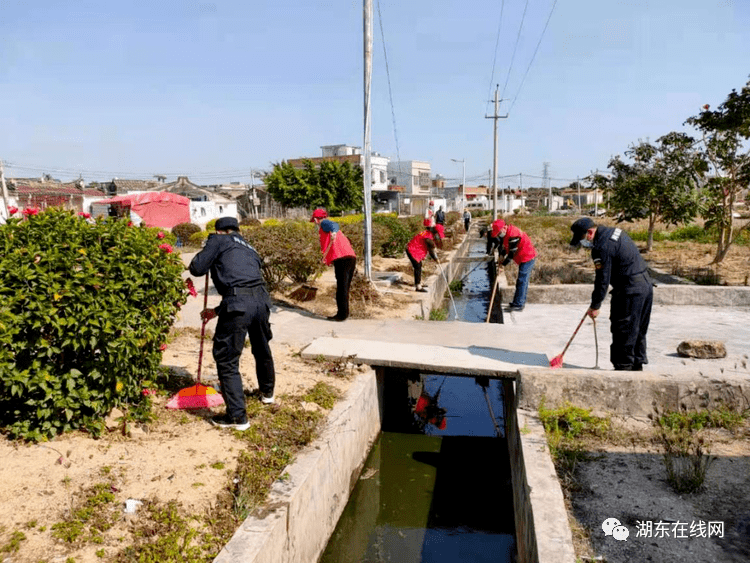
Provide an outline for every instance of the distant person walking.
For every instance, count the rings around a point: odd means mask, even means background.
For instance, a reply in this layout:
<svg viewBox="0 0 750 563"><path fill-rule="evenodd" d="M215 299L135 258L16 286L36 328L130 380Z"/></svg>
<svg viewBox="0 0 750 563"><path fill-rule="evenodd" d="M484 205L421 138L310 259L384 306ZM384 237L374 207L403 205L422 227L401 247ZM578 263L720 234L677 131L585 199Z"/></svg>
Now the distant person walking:
<svg viewBox="0 0 750 563"><path fill-rule="evenodd" d="M468 233L469 229L472 217L471 213L467 208L463 213L463 218L465 230Z"/></svg>
<svg viewBox="0 0 750 563"><path fill-rule="evenodd" d="M518 273L514 297L507 309L510 313L523 311L526 302L529 279L535 263L536 251L527 234L518 228L499 219L492 223L492 228L488 238L488 254L493 253L495 245L498 249L499 254L503 259L501 265L506 266L512 259L518 266Z"/></svg>
<svg viewBox="0 0 750 563"><path fill-rule="evenodd" d="M218 316L213 345L213 356L216 363L221 392L226 405L226 414L212 417L212 424L241 431L249 428L242 379L239 369L240 358L244 349L246 336L249 336L262 403L274 404L275 370L269 342L272 336L269 320L270 310L270 300L262 274L262 260L254 248L246 242L240 234L237 219L232 217L222 217L215 222L215 233L209 236L203 249L195 255L189 266L190 274L201 277L210 271L213 282L223 299L218 307L204 309L201 313L201 318L207 321Z"/></svg>
<svg viewBox="0 0 750 563"><path fill-rule="evenodd" d="M425 230L414 236L407 245L406 250L406 254L413 266L414 274L415 291L420 292L427 292L426 286L421 285L422 262L428 254L433 260L438 261L435 251L436 246L441 246L441 238L436 228L432 227Z"/></svg>
<svg viewBox="0 0 750 563"><path fill-rule="evenodd" d="M328 219L327 211L323 209L315 209L310 222L315 222L319 229L320 248L323 253L323 260L326 265L333 265L337 284L336 289L336 295L337 313L327 319L334 321L345 321L349 315L349 296L351 284L356 267L356 255L349 240L340 230L339 224Z"/></svg>
<svg viewBox="0 0 750 563"><path fill-rule="evenodd" d="M590 249L595 269L594 289L587 314L593 319L597 317L608 288L612 285L610 312L612 339L610 350L610 360L616 370L641 371L648 362L646 337L649 325L653 299L653 284L644 261L635 243L622 229L597 225L591 218L583 217L574 222L571 228L573 235L569 245L575 247L582 246Z"/></svg>
<svg viewBox="0 0 750 563"><path fill-rule="evenodd" d="M425 212L423 222L423 226L430 228L435 226L436 222L435 220L434 201L430 200L428 204L428 207Z"/></svg>

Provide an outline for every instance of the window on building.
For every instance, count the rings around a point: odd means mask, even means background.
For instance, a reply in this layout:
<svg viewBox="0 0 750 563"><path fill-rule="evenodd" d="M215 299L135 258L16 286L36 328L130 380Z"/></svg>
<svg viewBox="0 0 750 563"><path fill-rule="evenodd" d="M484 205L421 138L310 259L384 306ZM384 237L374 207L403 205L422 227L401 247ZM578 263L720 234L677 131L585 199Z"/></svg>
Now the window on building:
<svg viewBox="0 0 750 563"><path fill-rule="evenodd" d="M379 171L380 183L385 183L386 181L386 172L382 170Z"/></svg>
<svg viewBox="0 0 750 563"><path fill-rule="evenodd" d="M430 180L429 173L425 172L420 172L419 175L419 185L421 186L425 186L429 187L430 185Z"/></svg>

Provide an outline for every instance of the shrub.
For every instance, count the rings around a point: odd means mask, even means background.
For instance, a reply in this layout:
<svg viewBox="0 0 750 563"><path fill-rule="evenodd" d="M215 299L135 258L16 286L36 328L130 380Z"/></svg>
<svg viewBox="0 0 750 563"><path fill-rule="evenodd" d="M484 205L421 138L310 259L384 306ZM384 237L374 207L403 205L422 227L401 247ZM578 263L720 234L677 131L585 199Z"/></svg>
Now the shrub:
<svg viewBox="0 0 750 563"><path fill-rule="evenodd" d="M347 237L350 241L354 250L358 257L364 256L364 222L359 223L341 224L341 230ZM371 248L372 254L382 254L382 247L389 240L390 234L389 228L382 224L373 221L371 236Z"/></svg>
<svg viewBox="0 0 750 563"><path fill-rule="evenodd" d="M180 223L182 224L175 225L172 229L172 234L176 237L180 244L184 245L187 244L190 239L191 235L201 232L202 229L198 225L191 223Z"/></svg>
<svg viewBox="0 0 750 563"><path fill-rule="evenodd" d="M413 232L410 226L408 220L402 220L390 215L376 215L373 220L373 225L381 225L389 228L389 235L387 239L380 244L379 251L380 255L384 257L398 257L402 255L409 241L419 230Z"/></svg>
<svg viewBox="0 0 750 563"><path fill-rule="evenodd" d="M92 224L68 211L53 209L23 219L11 219L0 228L0 424L13 436L33 440L41 440L78 427L98 434L103 428L102 419L113 407L141 402L144 382L156 379L161 361L162 349L179 307L185 302L187 292L181 277L184 265L157 229L127 227L126 221L107 219Z"/></svg>
<svg viewBox="0 0 750 563"><path fill-rule="evenodd" d="M267 223L260 227L242 229L242 234L258 252L264 262L263 270L265 279L270 289L276 289L285 276L298 283L303 283L312 281L324 271L325 267L321 260L322 256L317 229L313 222L296 220L269 225Z"/></svg>
<svg viewBox="0 0 750 563"><path fill-rule="evenodd" d="M677 229L670 234L669 239L672 241L691 241L705 243L709 243L716 242L709 235L708 231L699 225L692 224Z"/></svg>
<svg viewBox="0 0 750 563"><path fill-rule="evenodd" d="M192 246L201 247L207 238L210 233L207 231L201 231L194 233L189 237L188 241L188 245Z"/></svg>

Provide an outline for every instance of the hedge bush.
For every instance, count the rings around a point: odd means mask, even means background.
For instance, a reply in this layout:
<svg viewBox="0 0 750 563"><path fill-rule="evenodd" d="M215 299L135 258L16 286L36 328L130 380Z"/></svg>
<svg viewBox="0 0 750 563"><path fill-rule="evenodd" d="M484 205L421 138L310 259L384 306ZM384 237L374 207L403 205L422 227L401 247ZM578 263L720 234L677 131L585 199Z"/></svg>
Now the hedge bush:
<svg viewBox="0 0 750 563"><path fill-rule="evenodd" d="M38 441L72 429L84 429L96 434L103 430L103 418L115 407L145 401L143 387L157 377L166 338L178 310L188 296L181 274L185 268L162 230L128 226L127 221L112 219L98 220L93 224L69 211L54 209L11 219L0 227L0 424L11 436Z"/></svg>
<svg viewBox="0 0 750 563"><path fill-rule="evenodd" d="M242 235L257 251L263 260L264 278L270 289L277 289L284 278L288 277L292 282L303 283L313 281L324 271L326 266L322 262L322 257L317 228L314 223L308 221L293 220L281 222L267 222L261 227L241 228Z"/></svg>
<svg viewBox="0 0 750 563"><path fill-rule="evenodd" d="M198 225L189 222L187 223L182 223L175 225L172 229L172 234L175 235L181 244L184 245L188 244L190 239L191 235L201 232L202 228Z"/></svg>

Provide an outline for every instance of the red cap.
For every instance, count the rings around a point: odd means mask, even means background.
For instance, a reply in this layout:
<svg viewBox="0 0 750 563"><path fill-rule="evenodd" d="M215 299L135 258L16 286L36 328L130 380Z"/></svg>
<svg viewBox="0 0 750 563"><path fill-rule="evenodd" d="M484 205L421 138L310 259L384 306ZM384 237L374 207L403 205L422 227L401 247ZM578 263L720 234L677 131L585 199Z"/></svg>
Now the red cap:
<svg viewBox="0 0 750 563"><path fill-rule="evenodd" d="M429 206L434 206L434 201L429 201Z"/></svg>
<svg viewBox="0 0 750 563"><path fill-rule="evenodd" d="M324 218L328 217L328 215L325 209L322 209L318 208L320 209L315 209L312 215L310 222L314 222L315 219L320 218Z"/></svg>
<svg viewBox="0 0 750 563"><path fill-rule="evenodd" d="M492 223L492 237L496 237L505 226L505 224L504 220L500 219L498 219Z"/></svg>

